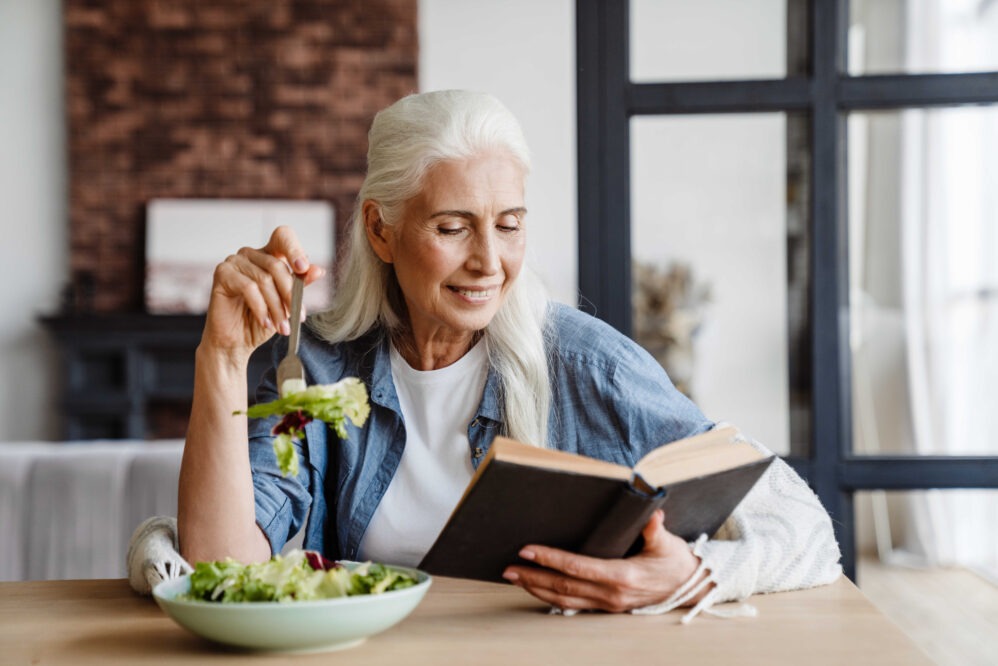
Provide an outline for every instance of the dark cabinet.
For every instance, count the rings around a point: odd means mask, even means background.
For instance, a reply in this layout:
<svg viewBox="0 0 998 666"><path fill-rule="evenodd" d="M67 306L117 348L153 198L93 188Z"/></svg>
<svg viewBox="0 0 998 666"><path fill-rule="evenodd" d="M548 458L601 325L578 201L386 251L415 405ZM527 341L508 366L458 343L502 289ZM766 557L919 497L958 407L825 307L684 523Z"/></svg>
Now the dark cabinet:
<svg viewBox="0 0 998 666"><path fill-rule="evenodd" d="M133 314L48 316L40 320L58 343L62 362L60 405L63 437L68 440L91 439L152 439L184 436L193 393L194 357L204 323L204 315L153 315L137 313ZM272 340L254 353L247 374L251 394L270 361Z"/></svg>

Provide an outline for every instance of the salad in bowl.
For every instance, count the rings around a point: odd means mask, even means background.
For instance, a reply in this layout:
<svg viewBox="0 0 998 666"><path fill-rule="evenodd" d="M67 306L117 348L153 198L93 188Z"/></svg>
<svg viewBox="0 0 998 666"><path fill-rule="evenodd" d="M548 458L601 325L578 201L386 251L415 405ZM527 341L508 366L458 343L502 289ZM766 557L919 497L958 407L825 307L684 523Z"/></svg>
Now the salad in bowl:
<svg viewBox="0 0 998 666"><path fill-rule="evenodd" d="M308 651L336 649L353 646L401 621L420 603L432 580L423 571L368 562L331 562L315 551L294 550L284 555L276 555L266 562L245 565L231 559L196 563L193 572L180 578L158 584L152 591L157 604L177 623L196 634L216 642L244 648L283 651ZM288 380L277 399L249 407L244 413L251 418L281 417L272 428L274 456L283 476L297 476L300 470L295 441L303 440L305 426L313 420L325 421L343 440L347 439L347 421L360 428L370 413L366 386L358 379L351 376L333 384L306 386L304 380Z"/></svg>
<svg viewBox="0 0 998 666"><path fill-rule="evenodd" d="M331 562L315 552L296 550L258 564L243 565L233 560L197 563L193 572L178 579L162 582L152 591L156 602L176 622L193 633L216 642L249 649L281 651L309 651L339 649L353 646L401 621L420 603L431 583L431 576L419 570L367 562Z"/></svg>

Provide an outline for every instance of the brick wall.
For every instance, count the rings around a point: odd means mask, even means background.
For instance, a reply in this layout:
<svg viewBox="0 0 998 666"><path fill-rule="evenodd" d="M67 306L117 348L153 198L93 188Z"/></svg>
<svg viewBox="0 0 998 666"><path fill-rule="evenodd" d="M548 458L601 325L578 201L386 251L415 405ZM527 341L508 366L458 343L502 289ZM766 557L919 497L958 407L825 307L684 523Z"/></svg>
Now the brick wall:
<svg viewBox="0 0 998 666"><path fill-rule="evenodd" d="M71 307L86 313L142 310L145 206L149 199L163 197L324 199L332 202L341 225L350 215L364 171L367 129L375 111L416 89L417 43L416 0L64 0L70 180Z"/></svg>

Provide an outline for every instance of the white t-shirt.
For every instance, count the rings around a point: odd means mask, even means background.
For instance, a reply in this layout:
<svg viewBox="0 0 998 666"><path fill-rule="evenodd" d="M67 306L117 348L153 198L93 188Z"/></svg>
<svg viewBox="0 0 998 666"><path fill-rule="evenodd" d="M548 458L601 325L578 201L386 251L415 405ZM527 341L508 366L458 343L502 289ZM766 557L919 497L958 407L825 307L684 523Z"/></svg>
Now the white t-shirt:
<svg viewBox="0 0 998 666"><path fill-rule="evenodd" d="M405 425L406 441L398 469L377 508L359 546L358 559L409 566L417 566L439 533L473 475L468 428L480 404L488 372L487 354L484 339L456 362L444 368L428 371L414 370L392 346L391 369Z"/></svg>

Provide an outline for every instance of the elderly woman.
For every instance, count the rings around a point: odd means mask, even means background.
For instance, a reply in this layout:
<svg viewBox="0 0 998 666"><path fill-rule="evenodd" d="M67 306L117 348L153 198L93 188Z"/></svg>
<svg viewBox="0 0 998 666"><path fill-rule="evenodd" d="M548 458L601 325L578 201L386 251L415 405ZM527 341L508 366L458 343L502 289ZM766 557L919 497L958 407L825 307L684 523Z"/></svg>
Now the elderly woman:
<svg viewBox="0 0 998 666"><path fill-rule="evenodd" d="M263 249L242 249L217 267L197 364L194 401L181 474L179 528L182 553L190 561L231 556L247 562L267 559L304 525L304 545L333 557L416 565L433 542L496 435L630 465L655 446L707 430L715 425L674 388L662 368L635 343L593 317L547 300L536 276L523 264L529 224L523 196L530 156L516 118L492 96L472 92L448 91L408 96L377 114L371 129L367 172L352 221L351 240L332 308L308 319L299 350L309 384L330 383L355 375L367 385L373 406L368 422L343 441L320 421L307 425L301 455L305 463L296 477L282 478L271 452L270 424L232 415L247 406L246 370L250 354L277 331L286 335L293 272L309 283L321 276L290 229L278 228ZM659 512L644 526L644 550L624 560L600 560L530 543L519 554L537 567L511 561L504 577L557 608L655 612L681 605L708 605L763 592L827 583L839 575L838 553L829 518L807 485L779 460L713 539L689 544L666 531ZM275 374L270 372L256 393L260 401L276 398Z"/></svg>

